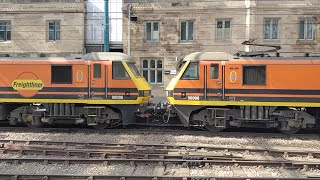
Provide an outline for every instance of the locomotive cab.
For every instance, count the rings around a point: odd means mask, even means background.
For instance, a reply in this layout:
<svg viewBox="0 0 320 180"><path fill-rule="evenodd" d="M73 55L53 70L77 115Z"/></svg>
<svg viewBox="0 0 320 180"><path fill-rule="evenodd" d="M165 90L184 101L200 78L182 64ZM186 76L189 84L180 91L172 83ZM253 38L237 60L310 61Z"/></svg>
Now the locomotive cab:
<svg viewBox="0 0 320 180"><path fill-rule="evenodd" d="M129 56L119 53L96 53L93 55L86 57L87 63L91 64L91 72L89 72L90 76L91 86L89 85L90 91L89 98L94 99L106 99L113 100L113 104L141 104L146 102L150 99L151 95L151 89L145 79L141 76L134 63Z"/></svg>
<svg viewBox="0 0 320 180"><path fill-rule="evenodd" d="M187 56L183 59L184 63L181 68L177 76L172 79L166 89L167 93L167 97L170 103L176 105L182 104L183 105L195 105L196 101L211 100L223 100L224 89L223 85L224 77L223 71L225 62L231 55L225 53L221 53L194 53Z"/></svg>
<svg viewBox="0 0 320 180"><path fill-rule="evenodd" d="M166 89L168 101L171 103L179 116L181 123L185 126L190 126L190 120L191 112L206 106L206 102L217 101L223 100L224 88L224 73L223 75L225 61L229 59L232 56L230 54L217 52L207 53L203 53L199 52L197 53L193 53L187 56L183 59L183 63L177 76L172 79Z"/></svg>
<svg viewBox="0 0 320 180"><path fill-rule="evenodd" d="M176 82L175 87L173 91L173 96L174 100L222 100L223 89L222 84L223 86L222 80L223 82L222 73L222 61L203 61L199 62L187 61L185 64L183 69L180 75L179 81ZM172 97L168 97L172 99L173 101ZM166 90L170 91L169 89Z"/></svg>

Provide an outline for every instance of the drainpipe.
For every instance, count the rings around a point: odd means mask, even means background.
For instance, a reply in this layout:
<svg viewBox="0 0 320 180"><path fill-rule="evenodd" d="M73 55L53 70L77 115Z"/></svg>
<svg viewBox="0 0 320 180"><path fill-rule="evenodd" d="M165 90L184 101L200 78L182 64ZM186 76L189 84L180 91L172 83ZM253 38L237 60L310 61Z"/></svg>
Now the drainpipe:
<svg viewBox="0 0 320 180"><path fill-rule="evenodd" d="M131 43L130 41L131 37L130 39L131 33L131 26L130 28L131 24L131 14L132 6L130 3L128 6L128 38L127 36L128 40L128 53L127 53L130 57L131 55Z"/></svg>
<svg viewBox="0 0 320 180"><path fill-rule="evenodd" d="M109 42L109 0L104 0L105 3L104 4L105 11L104 16L104 52L108 52L110 51Z"/></svg>
<svg viewBox="0 0 320 180"><path fill-rule="evenodd" d="M250 38L250 33L251 17L251 0L245 0L246 12L246 27L245 25L246 31L246 40L249 40ZM249 52L250 51L250 47L249 45L245 45L245 52Z"/></svg>

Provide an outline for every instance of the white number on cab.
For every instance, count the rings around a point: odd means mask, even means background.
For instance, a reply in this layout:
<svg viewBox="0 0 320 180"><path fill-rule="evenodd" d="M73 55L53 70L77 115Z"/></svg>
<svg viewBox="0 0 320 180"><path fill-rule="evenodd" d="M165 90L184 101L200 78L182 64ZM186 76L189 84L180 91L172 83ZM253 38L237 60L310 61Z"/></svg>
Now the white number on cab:
<svg viewBox="0 0 320 180"><path fill-rule="evenodd" d="M112 96L112 99L123 99L123 96L121 95L116 95Z"/></svg>
<svg viewBox="0 0 320 180"><path fill-rule="evenodd" d="M199 100L200 99L199 96L188 96L188 100Z"/></svg>

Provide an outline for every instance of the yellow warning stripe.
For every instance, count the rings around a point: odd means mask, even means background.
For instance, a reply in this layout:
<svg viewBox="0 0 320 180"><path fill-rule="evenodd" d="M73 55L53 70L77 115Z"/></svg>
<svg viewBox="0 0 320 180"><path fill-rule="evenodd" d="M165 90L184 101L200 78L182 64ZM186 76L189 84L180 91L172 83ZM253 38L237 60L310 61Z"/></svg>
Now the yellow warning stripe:
<svg viewBox="0 0 320 180"><path fill-rule="evenodd" d="M174 105L187 105L206 106L233 106L231 105L238 106L276 106L295 107L320 107L320 103L306 102L264 102L244 101L205 101L185 100L176 100L172 97L167 97L169 102Z"/></svg>
<svg viewBox="0 0 320 180"><path fill-rule="evenodd" d="M146 102L151 98L149 97L139 97L135 100L121 100L117 99L111 100L100 99L102 100L96 99L35 99L29 98L31 99L7 98L0 98L0 103L74 103L93 104L142 104Z"/></svg>

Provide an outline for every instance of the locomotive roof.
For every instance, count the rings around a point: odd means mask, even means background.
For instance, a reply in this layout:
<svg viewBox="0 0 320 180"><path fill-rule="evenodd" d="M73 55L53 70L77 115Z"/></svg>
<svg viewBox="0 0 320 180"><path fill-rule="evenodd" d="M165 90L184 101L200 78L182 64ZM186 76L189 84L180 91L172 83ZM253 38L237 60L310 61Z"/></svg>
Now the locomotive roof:
<svg viewBox="0 0 320 180"><path fill-rule="evenodd" d="M67 57L39 57L35 58L27 57L0 57L0 60L103 60L118 61L127 60L131 60L133 59L129 56L123 53L117 52L91 52L93 53L84 54L86 55Z"/></svg>
<svg viewBox="0 0 320 180"><path fill-rule="evenodd" d="M95 52L91 53L84 55L84 59L89 60L106 60L117 61L128 60L132 60L132 58L126 54L118 52Z"/></svg>
<svg viewBox="0 0 320 180"><path fill-rule="evenodd" d="M228 53L224 52L196 52L188 55L182 60L185 61L192 61L209 60L229 60L234 58L235 56L232 55Z"/></svg>
<svg viewBox="0 0 320 180"><path fill-rule="evenodd" d="M241 57L235 56L231 54L224 52L194 52L196 53L192 53L186 56L185 57L182 61L194 61L209 60L207 61L214 60L226 61L233 60L320 60L320 57L318 56L302 57L304 56L288 57Z"/></svg>

